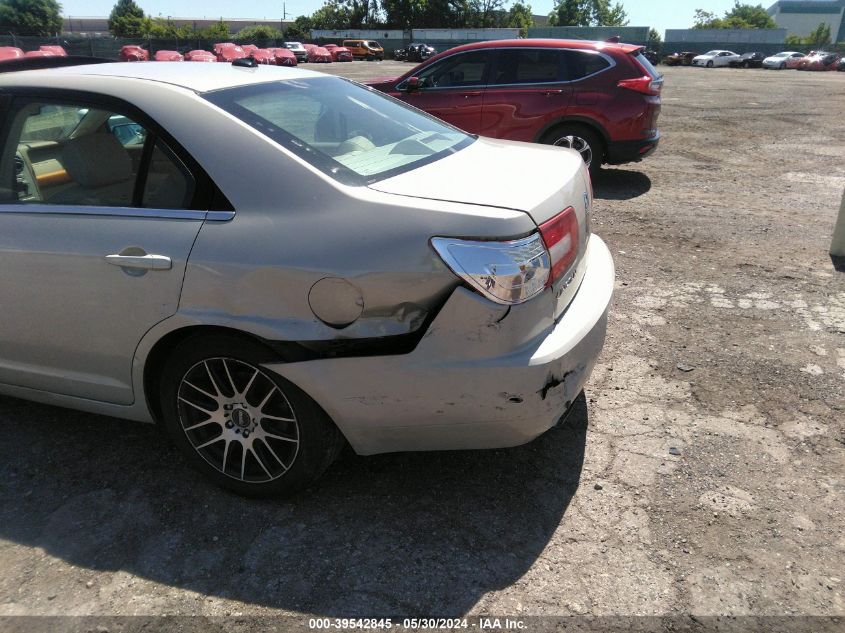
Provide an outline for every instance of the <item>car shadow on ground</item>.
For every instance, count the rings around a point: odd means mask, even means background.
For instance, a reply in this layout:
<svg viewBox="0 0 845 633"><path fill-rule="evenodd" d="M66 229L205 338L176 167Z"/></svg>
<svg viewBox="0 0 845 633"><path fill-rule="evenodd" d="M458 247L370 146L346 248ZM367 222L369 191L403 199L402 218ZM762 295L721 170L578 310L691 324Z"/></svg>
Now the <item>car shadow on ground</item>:
<svg viewBox="0 0 845 633"><path fill-rule="evenodd" d="M600 169L598 177L593 181L594 197L598 199L615 200L629 200L647 193L651 187L651 180L646 174L636 171L607 167Z"/></svg>
<svg viewBox="0 0 845 633"><path fill-rule="evenodd" d="M0 537L93 571L122 571L166 585L265 606L325 615L423 614L456 615L466 612L487 592L507 587L526 573L556 531L580 482L587 430L587 407L582 393L565 421L527 446L500 450L393 454L364 458L347 451L312 489L289 500L247 500L212 487L190 469L152 427L0 397L0 425L6 436L0 451Z"/></svg>

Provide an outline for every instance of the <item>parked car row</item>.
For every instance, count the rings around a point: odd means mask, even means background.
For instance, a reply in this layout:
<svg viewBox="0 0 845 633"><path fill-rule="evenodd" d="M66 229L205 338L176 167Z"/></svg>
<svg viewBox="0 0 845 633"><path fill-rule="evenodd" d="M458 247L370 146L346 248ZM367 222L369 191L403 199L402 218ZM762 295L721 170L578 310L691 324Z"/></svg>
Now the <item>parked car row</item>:
<svg viewBox="0 0 845 633"><path fill-rule="evenodd" d="M9 46L0 47L0 62L10 60L24 58L40 57L67 56L67 53L63 47L55 45L41 45L38 50L28 51L25 52L21 49L17 47L7 47Z"/></svg>
<svg viewBox="0 0 845 633"><path fill-rule="evenodd" d="M251 44L239 44L229 42L214 44L213 51L195 50L182 54L174 50L159 50L152 57L153 61L162 61L231 62L235 60L251 57L260 64L291 66L306 62L318 63L349 62L353 61L353 54L348 48L334 44L319 46L315 44L302 44L298 42L285 42L283 47L261 48ZM138 45L126 45L121 48L119 59L126 62L150 61L150 52Z"/></svg>
<svg viewBox="0 0 845 633"><path fill-rule="evenodd" d="M751 52L740 54L726 50L712 50L702 54L687 51L681 52L676 52L666 56L663 61L666 65L673 66L682 65L708 67L760 68L781 70L791 69L817 71L836 70L845 71L845 62L839 54L821 51L812 51L806 55L795 51L785 51L769 56L761 52Z"/></svg>

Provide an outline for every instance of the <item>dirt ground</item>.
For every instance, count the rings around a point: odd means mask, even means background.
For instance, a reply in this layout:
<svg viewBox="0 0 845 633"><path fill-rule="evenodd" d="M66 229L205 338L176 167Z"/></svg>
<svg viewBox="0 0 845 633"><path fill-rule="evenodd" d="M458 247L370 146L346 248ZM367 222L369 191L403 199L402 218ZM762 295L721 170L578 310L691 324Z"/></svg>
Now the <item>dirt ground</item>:
<svg viewBox="0 0 845 633"><path fill-rule="evenodd" d="M606 345L583 399L563 424L526 446L507 450L358 457L347 451L313 489L289 501L249 501L210 487L149 427L0 397L0 615L137 614L381 616L534 615L845 615L845 274L833 272L827 253L836 210L845 187L845 73L679 68L662 68L665 73L660 150L645 162L606 170L596 188L593 230L607 241L616 260L617 284ZM393 74L411 65L361 62L322 69L359 78Z"/></svg>

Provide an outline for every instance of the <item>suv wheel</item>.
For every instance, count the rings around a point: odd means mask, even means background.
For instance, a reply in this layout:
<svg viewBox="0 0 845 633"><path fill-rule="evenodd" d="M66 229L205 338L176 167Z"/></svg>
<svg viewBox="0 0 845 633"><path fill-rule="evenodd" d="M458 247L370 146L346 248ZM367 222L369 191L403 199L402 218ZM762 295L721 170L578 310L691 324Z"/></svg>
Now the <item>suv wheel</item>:
<svg viewBox="0 0 845 633"><path fill-rule="evenodd" d="M278 360L272 353L256 342L231 336L215 335L189 338L176 348L163 372L160 393L163 428L192 465L217 484L248 496L280 496L300 491L322 474L335 458L343 444L342 435L325 413L312 399L290 382L263 368L262 364Z"/></svg>
<svg viewBox="0 0 845 633"><path fill-rule="evenodd" d="M596 133L584 126L578 125L562 125L551 130L541 139L541 143L574 149L579 153L590 171L593 178L597 175L604 156L604 143Z"/></svg>

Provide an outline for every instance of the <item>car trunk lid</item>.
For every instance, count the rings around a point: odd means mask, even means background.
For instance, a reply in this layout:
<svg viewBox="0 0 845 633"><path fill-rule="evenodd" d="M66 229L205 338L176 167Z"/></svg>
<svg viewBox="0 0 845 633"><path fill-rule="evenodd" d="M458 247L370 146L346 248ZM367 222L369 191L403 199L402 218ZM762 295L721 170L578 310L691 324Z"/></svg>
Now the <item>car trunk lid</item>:
<svg viewBox="0 0 845 633"><path fill-rule="evenodd" d="M372 183L369 188L387 193L422 198L511 209L527 212L538 225L552 218L568 206L583 207L583 194L588 188L581 173L583 162L578 153L564 148L484 138L478 138L475 142L460 151L435 162L387 179ZM450 175L461 174L460 178Z"/></svg>
<svg viewBox="0 0 845 633"><path fill-rule="evenodd" d="M412 197L517 210L527 213L539 227L571 207L576 215L578 226L577 254L569 270L556 281L551 289L556 298L554 316L558 316L570 301L583 274L580 264L586 251L590 232L589 215L592 204L592 191L586 166L577 152L563 148L484 138L479 138L471 145L445 158L394 177L373 183L369 188L386 193ZM432 227L432 236L438 236L437 227ZM505 240L518 236L500 236ZM461 174L460 179L451 174Z"/></svg>

